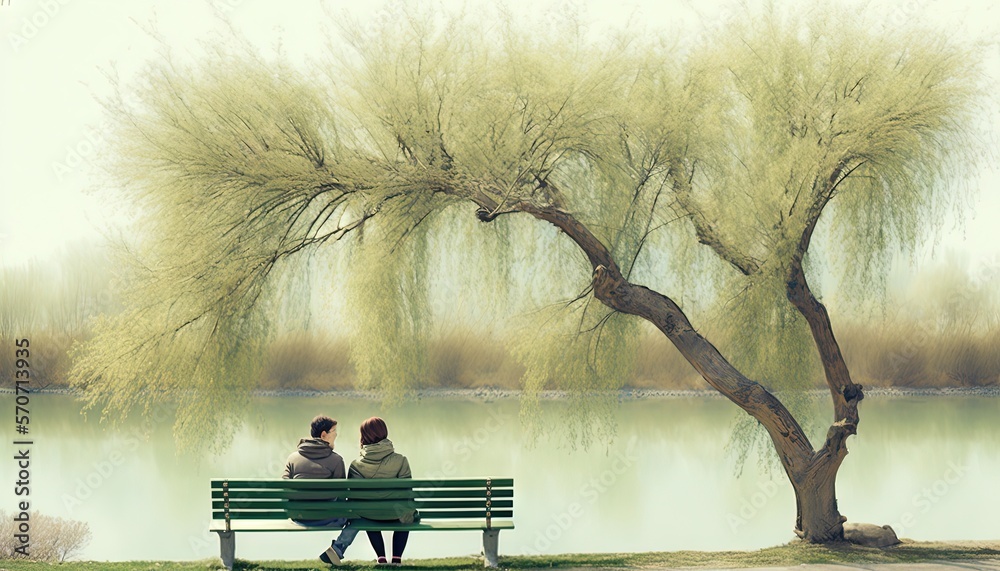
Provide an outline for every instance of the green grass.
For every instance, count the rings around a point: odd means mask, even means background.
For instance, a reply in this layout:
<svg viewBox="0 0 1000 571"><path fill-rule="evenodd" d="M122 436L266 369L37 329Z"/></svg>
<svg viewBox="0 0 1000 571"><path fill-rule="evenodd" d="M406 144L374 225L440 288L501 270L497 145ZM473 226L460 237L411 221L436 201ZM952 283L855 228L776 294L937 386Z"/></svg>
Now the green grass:
<svg viewBox="0 0 1000 571"><path fill-rule="evenodd" d="M825 546L796 543L754 551L735 551L713 552L689 551L613 554L575 554L501 557L500 566L506 569L596 568L709 567L736 568L771 566L793 566L806 563L908 563L978 559L1000 559L1000 542L941 543L937 542L908 542L886 549L865 548L847 544ZM221 568L218 558L191 562L73 562L57 564L0 560L0 571L33 571L57 569L68 571L182 571L216 569ZM243 571L327 571L329 567L313 561L237 561L235 569ZM456 558L412 560L401 569L437 569L453 571L482 570L482 559ZM375 567L372 562L357 562L348 560L339 569L367 569Z"/></svg>

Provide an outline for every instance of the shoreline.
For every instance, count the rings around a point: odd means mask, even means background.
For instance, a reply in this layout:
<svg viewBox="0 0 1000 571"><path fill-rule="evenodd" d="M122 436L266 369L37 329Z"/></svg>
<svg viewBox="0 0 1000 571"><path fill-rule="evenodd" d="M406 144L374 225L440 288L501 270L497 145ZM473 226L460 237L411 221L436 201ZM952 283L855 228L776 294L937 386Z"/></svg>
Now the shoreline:
<svg viewBox="0 0 1000 571"><path fill-rule="evenodd" d="M978 387L904 388L892 388L874 387L864 389L865 398L946 397L1000 397L1000 386ZM403 399L481 400L485 402L520 399L525 392L521 390L480 387L467 389L449 388L418 389L406 394ZM715 389L621 389L610 393L616 394L619 402L643 400L701 398L726 398ZM353 400L381 400L379 392L354 390L342 391L321 391L305 389L284 389L280 390L253 390L253 397L329 397ZM573 396L569 391L547 390L538 392L538 400L566 400ZM78 391L67 388L47 388L32 390L29 394L49 394L72 395ZM822 397L829 394L828 389L812 389L804 392L814 397ZM15 388L2 387L0 394L15 394Z"/></svg>
<svg viewBox="0 0 1000 571"><path fill-rule="evenodd" d="M881 398L963 396L984 397L1000 397L1000 385L991 387L901 388L875 388L865 389L865 397ZM425 399L474 399L489 402L495 400L515 400L521 398L524 390L486 388L462 389L437 388L416 390L405 397L418 400ZM653 389L621 389L613 392L619 402L642 400L698 398L726 398L723 394L713 389L689 389L685 390ZM380 394L370 391L316 391L291 389L289 390L262 390L254 391L254 396L261 397L335 397L362 400L379 400ZM568 391L548 390L538 392L538 400L566 400L572 396ZM825 388L806 391L811 396L820 397L830 394Z"/></svg>

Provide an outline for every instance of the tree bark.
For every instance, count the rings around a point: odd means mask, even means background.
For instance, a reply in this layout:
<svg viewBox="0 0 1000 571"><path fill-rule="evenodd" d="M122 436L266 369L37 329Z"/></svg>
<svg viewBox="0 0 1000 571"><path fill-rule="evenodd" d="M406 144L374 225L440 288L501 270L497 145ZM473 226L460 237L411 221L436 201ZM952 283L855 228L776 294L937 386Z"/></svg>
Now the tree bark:
<svg viewBox="0 0 1000 571"><path fill-rule="evenodd" d="M847 453L846 438L856 433L859 419L858 404L864 398L863 387L853 382L833 332L826 307L811 293L801 265L801 259L797 258L792 266L787 286L787 296L807 321L822 362L834 407L834 422L823 446L815 455L811 466L800 478L791 477L796 496L798 508L796 534L810 542L843 541L843 522L847 520L838 511L835 493L835 479L840 466Z"/></svg>
<svg viewBox="0 0 1000 571"><path fill-rule="evenodd" d="M815 543L838 541L843 540L843 524L846 519L839 512L836 499L835 484L840 462L824 460L800 476L790 478L795 493L797 510L795 533L804 540Z"/></svg>

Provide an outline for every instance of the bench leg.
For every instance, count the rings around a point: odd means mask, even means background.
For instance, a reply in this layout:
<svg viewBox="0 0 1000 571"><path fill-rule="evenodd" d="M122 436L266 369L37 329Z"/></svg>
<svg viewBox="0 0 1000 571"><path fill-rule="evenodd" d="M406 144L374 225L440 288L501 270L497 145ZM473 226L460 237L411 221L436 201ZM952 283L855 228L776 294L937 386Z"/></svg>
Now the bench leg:
<svg viewBox="0 0 1000 571"><path fill-rule="evenodd" d="M235 532L231 531L230 532L222 531L218 532L220 543L220 556L225 567L227 569L231 571L233 568L235 556Z"/></svg>
<svg viewBox="0 0 1000 571"><path fill-rule="evenodd" d="M498 542L499 530L483 530L483 537L484 559L484 566L495 568L498 566Z"/></svg>

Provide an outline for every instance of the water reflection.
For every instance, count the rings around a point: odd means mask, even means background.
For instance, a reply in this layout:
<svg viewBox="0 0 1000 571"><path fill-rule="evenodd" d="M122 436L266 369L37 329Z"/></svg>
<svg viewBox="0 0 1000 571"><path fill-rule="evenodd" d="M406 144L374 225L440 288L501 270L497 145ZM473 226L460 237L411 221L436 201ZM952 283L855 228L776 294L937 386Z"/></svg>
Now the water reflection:
<svg viewBox="0 0 1000 571"><path fill-rule="evenodd" d="M415 476L513 476L516 480L516 530L500 534L501 554L616 551L753 549L791 540L795 500L782 474L766 475L749 463L742 478L735 479L733 460L724 453L735 408L722 398L627 401L618 409L618 438L586 450L571 450L553 433L530 448L519 421L517 403L425 399L386 413L375 402L322 398L267 398L258 400L254 424L239 431L227 452L196 458L176 454L168 418L133 418L114 432L80 416L78 403L68 396L37 395L33 400L33 459L32 506L48 514L88 521L95 537L82 557L90 559L195 559L217 555L217 539L208 533L209 477L279 477L284 461L316 413L330 414L341 422L337 449L349 461L359 452L357 425L372 414L385 417L397 449L408 456ZM894 524L903 536L919 539L996 539L997 528L986 519L1000 510L1000 495L994 481L1000 470L999 398L937 397L864 400L861 426L841 473L838 496L842 512L852 520ZM323 533L237 535L237 556L254 559L313 559L330 539ZM479 553L480 534L472 532L414 534L406 551L409 558ZM375 555L363 537L347 552L350 559L371 559ZM12 462L2 463L4 481L13 481ZM153 426L148 439L137 432L145 423ZM550 413L561 405L543 404Z"/></svg>

